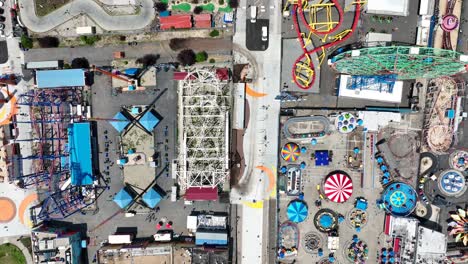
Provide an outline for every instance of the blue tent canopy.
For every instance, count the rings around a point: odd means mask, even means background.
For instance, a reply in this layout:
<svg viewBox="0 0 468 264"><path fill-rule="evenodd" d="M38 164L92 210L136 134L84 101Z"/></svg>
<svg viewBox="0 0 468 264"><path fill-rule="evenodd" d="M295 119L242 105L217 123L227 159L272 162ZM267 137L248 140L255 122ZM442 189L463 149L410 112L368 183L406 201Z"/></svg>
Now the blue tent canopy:
<svg viewBox="0 0 468 264"><path fill-rule="evenodd" d="M329 152L326 150L319 150L315 151L315 165L318 166L328 166L329 164Z"/></svg>
<svg viewBox="0 0 468 264"><path fill-rule="evenodd" d="M127 75L132 76L136 75L139 71L141 69L137 68L128 68L124 70L124 73Z"/></svg>
<svg viewBox="0 0 468 264"><path fill-rule="evenodd" d="M303 201L297 200L293 201L288 205L287 214L289 220L296 223L303 222L307 217L308 213L308 209L306 205Z"/></svg>
<svg viewBox="0 0 468 264"><path fill-rule="evenodd" d="M116 120L121 120L119 121L110 121L110 124L120 133L127 127L130 122L129 121L121 112L119 112L112 118Z"/></svg>
<svg viewBox="0 0 468 264"><path fill-rule="evenodd" d="M140 124L148 131L152 132L154 128L160 121L151 111L147 111L139 120Z"/></svg>
<svg viewBox="0 0 468 264"><path fill-rule="evenodd" d="M133 199L131 195L124 189L126 188L122 188L115 196L113 200L120 208L124 208L128 206L132 201Z"/></svg>
<svg viewBox="0 0 468 264"><path fill-rule="evenodd" d="M155 189L151 188L143 195L143 201L151 208L153 208L161 201L162 197Z"/></svg>
<svg viewBox="0 0 468 264"><path fill-rule="evenodd" d="M365 201L360 199L358 200L357 201L355 207L355 208L365 211L367 209L368 205L367 201Z"/></svg>

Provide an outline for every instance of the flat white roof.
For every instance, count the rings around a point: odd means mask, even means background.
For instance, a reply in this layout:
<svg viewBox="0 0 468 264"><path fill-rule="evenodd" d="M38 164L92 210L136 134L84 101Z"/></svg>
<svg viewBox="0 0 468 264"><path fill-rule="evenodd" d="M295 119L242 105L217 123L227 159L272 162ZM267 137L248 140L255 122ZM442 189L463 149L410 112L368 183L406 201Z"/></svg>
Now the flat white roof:
<svg viewBox="0 0 468 264"><path fill-rule="evenodd" d="M387 126L390 122L400 122L401 120L401 113L385 112L365 111L361 111L358 113L358 117L363 120L363 126L369 131L377 131L380 129L379 128Z"/></svg>
<svg viewBox="0 0 468 264"><path fill-rule="evenodd" d="M365 6L367 9L366 13L373 14L393 15L400 16L408 16L409 12L408 13L408 8L409 0L368 0Z"/></svg>
<svg viewBox="0 0 468 264"><path fill-rule="evenodd" d="M385 102L396 103L401 103L402 94L403 88L403 82L399 81L396 81L393 87L393 92L389 93L385 91L369 90L352 89L348 89L348 80L352 77L349 75L341 75L339 91L338 95L340 96L354 98L372 100Z"/></svg>
<svg viewBox="0 0 468 264"><path fill-rule="evenodd" d="M447 236L442 233L423 227L419 226L418 242L417 253L422 255L423 254L434 255L438 254L442 255L446 253L447 249Z"/></svg>
<svg viewBox="0 0 468 264"><path fill-rule="evenodd" d="M197 216L187 216L187 229L190 229L195 230L197 227Z"/></svg>

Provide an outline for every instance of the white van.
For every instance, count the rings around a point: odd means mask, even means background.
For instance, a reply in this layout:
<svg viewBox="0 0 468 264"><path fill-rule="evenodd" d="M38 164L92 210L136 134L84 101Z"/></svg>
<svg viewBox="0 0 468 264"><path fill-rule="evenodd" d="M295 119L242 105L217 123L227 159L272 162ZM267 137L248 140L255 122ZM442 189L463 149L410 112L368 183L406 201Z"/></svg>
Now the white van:
<svg viewBox="0 0 468 264"><path fill-rule="evenodd" d="M251 11L250 14L251 20L250 18L251 23L255 23L256 22L257 10L257 6L251 6L250 11Z"/></svg>
<svg viewBox="0 0 468 264"><path fill-rule="evenodd" d="M263 26L262 29L262 41L267 41L268 37L268 28L265 26Z"/></svg>

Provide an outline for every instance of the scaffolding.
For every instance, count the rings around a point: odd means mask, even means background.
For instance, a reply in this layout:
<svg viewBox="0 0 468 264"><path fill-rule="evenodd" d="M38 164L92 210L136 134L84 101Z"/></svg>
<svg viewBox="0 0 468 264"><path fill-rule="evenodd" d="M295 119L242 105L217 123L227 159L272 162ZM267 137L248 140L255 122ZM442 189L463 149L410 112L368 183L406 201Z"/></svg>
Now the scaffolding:
<svg viewBox="0 0 468 264"><path fill-rule="evenodd" d="M435 78L443 76L449 76L464 71L466 62L462 61L462 54L454 51L424 47L400 46L387 46L379 47L365 48L345 51L331 58L331 66L339 72L344 74L355 75L383 75L396 74L399 80L422 78Z"/></svg>
<svg viewBox="0 0 468 264"><path fill-rule="evenodd" d="M393 74L388 75L382 75L360 76L353 76L348 80L346 88L352 90L370 90L382 92L392 93L393 89L397 76Z"/></svg>
<svg viewBox="0 0 468 264"><path fill-rule="evenodd" d="M223 82L216 78L215 70L209 69L195 69L188 74L184 81L179 83L179 127L180 131L179 136L180 144L179 159L177 173L181 189L184 190L189 187L199 186L200 187L214 187L224 183L228 174L228 149L227 145L229 136L228 131L228 115L230 107L230 88L227 82Z"/></svg>
<svg viewBox="0 0 468 264"><path fill-rule="evenodd" d="M70 123L82 121L82 117L73 109L81 106L82 94L82 89L78 87L71 88L49 89L33 89L24 94L20 95L17 104L29 107L29 121L12 121L15 127L20 123L28 123L32 126L30 133L20 133L20 135L28 135L28 138L17 138L14 142L29 142L31 146L31 154L27 156L15 155L20 164L27 159L31 162L31 173L24 173L23 170L13 178L21 188L37 188L41 202L38 206L31 208L31 218L34 224L44 220L65 218L92 204L95 197L101 193L106 186L69 186L70 176L67 129Z"/></svg>

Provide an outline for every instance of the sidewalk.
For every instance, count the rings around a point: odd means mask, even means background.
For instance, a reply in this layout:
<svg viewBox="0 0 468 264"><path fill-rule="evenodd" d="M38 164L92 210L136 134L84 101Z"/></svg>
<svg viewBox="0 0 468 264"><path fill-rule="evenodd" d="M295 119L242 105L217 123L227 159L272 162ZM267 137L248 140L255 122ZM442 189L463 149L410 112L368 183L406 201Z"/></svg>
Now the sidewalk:
<svg viewBox="0 0 468 264"><path fill-rule="evenodd" d="M21 250L25 257L27 262L27 264L33 264L31 253L28 250L20 241L17 241L17 237L7 237L3 238L3 244L9 243L14 245L18 247Z"/></svg>

